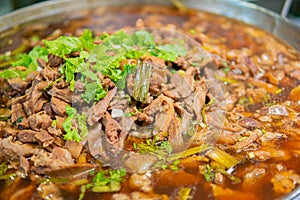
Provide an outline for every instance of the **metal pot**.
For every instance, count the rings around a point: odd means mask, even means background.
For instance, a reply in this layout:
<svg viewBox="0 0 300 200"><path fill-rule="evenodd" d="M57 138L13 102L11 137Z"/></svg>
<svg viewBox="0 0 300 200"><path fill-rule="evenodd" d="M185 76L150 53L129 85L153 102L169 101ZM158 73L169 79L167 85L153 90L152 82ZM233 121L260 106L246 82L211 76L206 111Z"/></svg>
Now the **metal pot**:
<svg viewBox="0 0 300 200"><path fill-rule="evenodd" d="M283 18L276 14L263 8L250 3L234 0L227 1L221 0L183 0L182 2L188 7L192 7L192 8L206 11L236 19L263 29L271 33L298 50L300 50L300 36L299 38L300 28L285 18ZM125 1L117 0L103 0L99 1L95 0L62 0L60 1L48 1L24 8L0 17L0 32L2 32L16 26L33 21L42 19L48 22L52 22L56 20L62 20L62 17L67 15L68 12L73 12L77 10L102 6L122 5ZM149 4L171 5L171 0L166 1L154 0L127 0L125 5ZM61 15L56 18L50 18L56 15Z"/></svg>
<svg viewBox="0 0 300 200"><path fill-rule="evenodd" d="M279 15L253 4L237 0L181 0L188 7L221 15L238 20L265 30L271 33L297 50L300 51L300 28L285 18L280 17ZM127 4L125 5L149 4L172 5L171 0L166 1L156 0L127 0L126 2L121 0L61 0L59 1L47 1L28 7L21 9L0 17L0 39L4 38L9 34L9 30L15 27L22 26L26 26L26 24L33 22L41 22L52 23L61 21L68 16L68 13L74 13L74 11L105 6L113 6ZM300 187L299 187L284 198L286 200L298 199L300 196Z"/></svg>

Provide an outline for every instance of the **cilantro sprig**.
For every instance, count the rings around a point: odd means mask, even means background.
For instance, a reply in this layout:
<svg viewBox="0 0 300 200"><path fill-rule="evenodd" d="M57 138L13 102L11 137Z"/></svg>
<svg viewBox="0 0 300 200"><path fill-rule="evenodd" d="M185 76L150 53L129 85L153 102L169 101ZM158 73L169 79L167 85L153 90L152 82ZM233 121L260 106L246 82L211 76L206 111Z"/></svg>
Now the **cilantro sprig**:
<svg viewBox="0 0 300 200"><path fill-rule="evenodd" d="M123 182L124 178L126 175L126 170L123 168L119 169L101 170L93 177L93 178L91 182L87 183L88 184L81 185L81 191L78 200L83 200L86 192L89 189L94 192L98 193L111 192L115 192L120 190L121 188L121 183Z"/></svg>
<svg viewBox="0 0 300 200"><path fill-rule="evenodd" d="M123 179L123 178L126 174L126 170L123 168L119 169L103 171L99 171L93 179L92 182L92 191L95 192L108 192L119 191L121 188L121 183Z"/></svg>
<svg viewBox="0 0 300 200"><path fill-rule="evenodd" d="M27 54L21 53L23 54L18 54L18 59L14 62L11 63L13 67L4 70L0 72L0 77L7 79L9 79L19 77L23 79L32 72L36 71L38 67L37 58L43 59L43 60L47 61L48 59L48 53L46 48L41 46L36 46ZM21 66L25 68L23 69L17 68Z"/></svg>
<svg viewBox="0 0 300 200"><path fill-rule="evenodd" d="M83 138L87 136L88 132L88 128L86 123L86 119L87 117L86 113L78 114L76 109L72 107L68 106L66 106L66 112L68 116L63 124L63 127L66 133L64 136L64 139L69 140L75 141L76 142L80 142ZM77 120L78 127L80 131L80 134L78 130L74 125L74 124Z"/></svg>

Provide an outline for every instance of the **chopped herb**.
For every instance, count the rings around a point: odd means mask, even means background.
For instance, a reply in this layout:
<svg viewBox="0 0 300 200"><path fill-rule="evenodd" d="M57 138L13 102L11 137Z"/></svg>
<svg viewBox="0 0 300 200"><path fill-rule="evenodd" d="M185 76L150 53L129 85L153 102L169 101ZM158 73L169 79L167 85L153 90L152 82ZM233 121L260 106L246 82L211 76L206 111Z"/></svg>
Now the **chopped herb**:
<svg viewBox="0 0 300 200"><path fill-rule="evenodd" d="M81 185L80 193L78 199L80 200L84 199L85 194L88 189L90 189L94 192L100 193L105 192L115 192L120 190L121 188L121 182L123 181L126 174L126 170L122 168L121 169L101 170L95 175L90 183L86 183L86 179L83 180L79 182L77 182L77 185ZM94 173L90 173L90 175L94 175ZM93 170L90 172L94 172Z"/></svg>
<svg viewBox="0 0 300 200"><path fill-rule="evenodd" d="M175 160L169 167L171 170L178 171L178 166L180 162L180 160Z"/></svg>
<svg viewBox="0 0 300 200"><path fill-rule="evenodd" d="M125 64L123 67L123 68L122 72L120 69L120 73L118 78L117 79L116 86L120 89L125 89L126 85L126 80L127 76L133 72L133 69L137 66L133 65L129 65Z"/></svg>
<svg viewBox="0 0 300 200"><path fill-rule="evenodd" d="M230 69L229 67L225 67L224 69L223 67L223 72L226 73L227 73L231 70ZM226 64L227 64L227 63L226 62Z"/></svg>
<svg viewBox="0 0 300 200"><path fill-rule="evenodd" d="M241 183L241 179L234 176L230 174L226 171L223 169L215 169L215 172L220 172L221 173L231 180L234 184L238 184Z"/></svg>
<svg viewBox="0 0 300 200"><path fill-rule="evenodd" d="M42 59L47 60L48 53L46 47L36 46L27 54L21 54L19 59L16 61L12 63L12 67L8 69L6 69L0 72L0 77L7 79L9 79L19 77L24 79L28 75L32 72L37 70L38 67L37 58L41 58ZM24 70L18 69L15 67L20 66L24 67Z"/></svg>
<svg viewBox="0 0 300 200"><path fill-rule="evenodd" d="M9 61L11 58L11 54L10 56L11 52L9 51L7 51L7 52L1 55L0 56L0 62L3 61Z"/></svg>
<svg viewBox="0 0 300 200"><path fill-rule="evenodd" d="M254 101L252 97L250 97L244 96L240 98L238 103L241 105L245 106L247 109L250 105L254 105Z"/></svg>
<svg viewBox="0 0 300 200"><path fill-rule="evenodd" d="M213 180L215 176L215 174L214 174L212 169L211 169L210 165L206 164L208 165L206 165L203 167L199 167L200 171L200 172L204 177L207 182L209 182L213 181Z"/></svg>
<svg viewBox="0 0 300 200"><path fill-rule="evenodd" d="M48 52L54 55L59 56L63 58L67 58L65 56L72 53L73 52L81 51L82 50L84 46L81 39L80 38L72 36L61 36L57 38L57 39L49 41L47 40L43 40L43 41L45 45L48 49Z"/></svg>
<svg viewBox="0 0 300 200"><path fill-rule="evenodd" d="M197 34L196 33L196 30L194 29L190 29L189 32L193 35Z"/></svg>
<svg viewBox="0 0 300 200"><path fill-rule="evenodd" d="M156 56L160 58L161 58L166 61L170 61L174 62L180 56L185 56L187 52L186 51L185 47L181 45L175 44L168 44L161 46L157 46L155 50L157 50L154 52L153 50L151 53Z"/></svg>
<svg viewBox="0 0 300 200"><path fill-rule="evenodd" d="M234 84L238 83L238 81L234 79L226 77L216 75L216 78L221 81L227 84Z"/></svg>
<svg viewBox="0 0 300 200"><path fill-rule="evenodd" d="M275 94L278 94L282 92L284 90L282 89L277 89L275 92Z"/></svg>
<svg viewBox="0 0 300 200"><path fill-rule="evenodd" d="M181 188L180 189L178 195L177 200L184 200L193 199L193 196L190 195L191 191L191 188L187 187L183 187Z"/></svg>
<svg viewBox="0 0 300 200"><path fill-rule="evenodd" d="M8 167L6 163L2 162L0 165L0 176L1 176L5 175L8 169Z"/></svg>
<svg viewBox="0 0 300 200"><path fill-rule="evenodd" d="M7 108L0 108L0 120L6 121L7 120L8 120L11 115L11 110Z"/></svg>
<svg viewBox="0 0 300 200"><path fill-rule="evenodd" d="M122 168L122 169L111 170L99 171L93 179L92 181L92 185L91 187L93 192L112 192L119 191L121 188L121 182L122 182L124 177L126 174L126 170Z"/></svg>
<svg viewBox="0 0 300 200"><path fill-rule="evenodd" d="M77 115L76 117L78 122L78 128L79 128L81 132L80 133L81 138L83 138L87 136L88 132L87 123L86 125L86 120L87 116L86 113L82 113L81 115Z"/></svg>
<svg viewBox="0 0 300 200"><path fill-rule="evenodd" d="M143 154L148 153L155 156L160 160L164 160L172 151L172 149L171 145L168 141L164 141L159 144L156 144L157 140L155 139L153 140L146 140L146 143L142 143L144 142L138 144L137 148L139 152L139 153Z"/></svg>
<svg viewBox="0 0 300 200"><path fill-rule="evenodd" d="M213 105L216 101L216 98L214 96L208 103L207 105L209 106Z"/></svg>
<svg viewBox="0 0 300 200"><path fill-rule="evenodd" d="M136 149L137 149L137 147L136 143L133 143L133 148Z"/></svg>
<svg viewBox="0 0 300 200"><path fill-rule="evenodd" d="M39 36L35 35L34 34L31 38L31 42L38 42L40 40Z"/></svg>
<svg viewBox="0 0 300 200"><path fill-rule="evenodd" d="M164 170L166 170L168 166L165 164L161 164L161 168Z"/></svg>
<svg viewBox="0 0 300 200"><path fill-rule="evenodd" d="M224 69L223 70L226 74L230 69L228 68L228 64L227 61L223 60L221 63L225 67L225 72ZM227 68L227 69L226 68ZM227 71L228 70L228 71ZM226 71L227 71L227 72Z"/></svg>
<svg viewBox="0 0 300 200"><path fill-rule="evenodd" d="M94 47L95 46L94 42L95 38L94 40L93 35L91 31L92 30L85 29L83 33L79 38L82 44L82 47L88 50L92 50Z"/></svg>
<svg viewBox="0 0 300 200"><path fill-rule="evenodd" d="M130 117L134 115L136 113L132 112L127 112L129 113L124 113L123 116L128 117Z"/></svg>
<svg viewBox="0 0 300 200"><path fill-rule="evenodd" d="M80 190L80 194L78 198L78 200L83 200L86 192L87 191L87 187L89 186L86 185L82 185Z"/></svg>
<svg viewBox="0 0 300 200"><path fill-rule="evenodd" d="M96 102L105 97L107 93L103 88L100 81L94 81L92 82L85 82L85 85L84 83L85 89L84 94L81 95L82 98L88 103L90 103L92 101L96 101Z"/></svg>
<svg viewBox="0 0 300 200"><path fill-rule="evenodd" d="M14 173L10 174L7 174L0 176L0 180L5 180L14 179L17 175Z"/></svg>
<svg viewBox="0 0 300 200"><path fill-rule="evenodd" d="M20 117L16 120L16 124L17 123L23 122L22 121L24 117Z"/></svg>
<svg viewBox="0 0 300 200"><path fill-rule="evenodd" d="M75 141L76 142L80 142L83 138L87 136L88 132L87 124L86 123L86 119L87 117L85 113L81 114L83 115L78 114L76 109L69 106L66 106L66 112L68 116L67 119L63 123L63 127L65 131L64 139L69 140ZM74 123L78 122L78 129L80 130L80 134L77 129L73 124Z"/></svg>
<svg viewBox="0 0 300 200"><path fill-rule="evenodd" d="M199 65L200 64L196 62L192 62L191 65L191 66L195 66L194 67Z"/></svg>
<svg viewBox="0 0 300 200"><path fill-rule="evenodd" d="M264 104L266 105L264 106L268 106L268 107L272 106L276 104L275 102L269 102Z"/></svg>
<svg viewBox="0 0 300 200"><path fill-rule="evenodd" d="M144 30L139 30L141 31L137 31L133 34L131 39L133 43L134 44L140 47L154 48L155 46L155 41L154 36L150 33Z"/></svg>
<svg viewBox="0 0 300 200"><path fill-rule="evenodd" d="M52 127L56 127L57 123L57 120L56 119L52 121L51 125Z"/></svg>

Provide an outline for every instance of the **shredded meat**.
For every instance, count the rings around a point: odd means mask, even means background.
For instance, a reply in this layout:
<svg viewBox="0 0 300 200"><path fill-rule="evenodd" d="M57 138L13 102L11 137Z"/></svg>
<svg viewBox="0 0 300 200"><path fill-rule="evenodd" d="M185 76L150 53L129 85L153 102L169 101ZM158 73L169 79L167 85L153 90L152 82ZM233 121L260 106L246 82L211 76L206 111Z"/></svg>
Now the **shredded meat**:
<svg viewBox="0 0 300 200"><path fill-rule="evenodd" d="M34 163L34 171L39 174L44 174L50 171L63 168L74 164L74 162L71 153L65 149L59 147L55 147L52 152L53 153L49 153L44 151L40 151L35 155L31 157L31 159Z"/></svg>
<svg viewBox="0 0 300 200"><path fill-rule="evenodd" d="M63 64L64 62L64 61L61 57L53 55L54 54L49 54L48 57L48 62L50 67L57 67Z"/></svg>
<svg viewBox="0 0 300 200"><path fill-rule="evenodd" d="M104 147L102 143L102 124L98 122L99 123L95 123L90 129L89 133L87 137L88 144L88 148L92 156L97 157L100 155L103 157L106 157L102 154L105 154L104 149Z"/></svg>
<svg viewBox="0 0 300 200"><path fill-rule="evenodd" d="M83 145L81 143L77 142L69 141L70 140L66 141L65 145L65 149L67 149L71 154L73 158L78 159L83 148Z"/></svg>
<svg viewBox="0 0 300 200"><path fill-rule="evenodd" d="M59 99L68 103L72 103L72 97L73 97L71 92L69 88L59 89L58 87L54 86L47 92L53 97L55 97Z"/></svg>
<svg viewBox="0 0 300 200"><path fill-rule="evenodd" d="M35 135L39 133L40 132L32 130L28 129L30 130L21 130L18 134L17 136L20 141L23 142L34 142L35 140Z"/></svg>
<svg viewBox="0 0 300 200"><path fill-rule="evenodd" d="M8 80L9 85L15 90L22 93L26 90L29 85L29 83L25 81L18 77L17 78L13 78Z"/></svg>
<svg viewBox="0 0 300 200"><path fill-rule="evenodd" d="M13 104L11 110L11 120L12 122L16 122L17 120L26 116L25 111L24 113L23 107L21 103L16 103L18 104Z"/></svg>
<svg viewBox="0 0 300 200"><path fill-rule="evenodd" d="M52 97L51 100L51 107L54 112L58 115L60 116L64 116L66 112L66 106L70 105L64 101L61 100L55 97Z"/></svg>
<svg viewBox="0 0 300 200"><path fill-rule="evenodd" d="M233 147L234 150L238 152L253 150L255 150L259 148L260 146L260 141L259 136L257 131L252 131L254 132L249 132L249 137L246 138L241 141L237 142Z"/></svg>
<svg viewBox="0 0 300 200"><path fill-rule="evenodd" d="M116 86L115 88L109 91L105 97L98 102L95 106L91 107L88 111L88 117L87 121L89 125L92 125L103 117L110 103L117 91L117 90Z"/></svg>
<svg viewBox="0 0 300 200"><path fill-rule="evenodd" d="M43 199L50 199L63 200L63 198L61 196L59 188L53 183L51 182L44 182L40 184L37 189L39 197Z"/></svg>
<svg viewBox="0 0 300 200"><path fill-rule="evenodd" d="M256 120L252 118L244 118L242 119L241 119L238 121L239 125L246 128L251 129L253 130L258 128L262 128L262 126L259 121Z"/></svg>
<svg viewBox="0 0 300 200"><path fill-rule="evenodd" d="M202 121L202 117L201 112L203 107L205 103L205 100L208 89L204 82L202 82L197 85L194 93L185 100L185 103L188 109L188 111L194 111L197 117L197 121Z"/></svg>
<svg viewBox="0 0 300 200"><path fill-rule="evenodd" d="M122 149L124 144L125 135L120 126L111 116L108 112L105 112L102 121L102 123L105 128L105 133L106 139L105 141L106 145L106 149L113 154L115 154L119 153Z"/></svg>
<svg viewBox="0 0 300 200"><path fill-rule="evenodd" d="M54 137L50 135L47 131L42 131L36 134L35 135L34 137L35 141L36 141L41 145L44 147L46 147L53 143L55 139Z"/></svg>
<svg viewBox="0 0 300 200"><path fill-rule="evenodd" d="M10 136L10 137L2 139L0 139L0 149L2 154L6 156L9 160L19 160L17 159L21 156L29 156L35 154L37 154L38 150L37 148L34 148L30 145L26 144L22 144L22 143L18 141L14 142L13 139L14 138Z"/></svg>
<svg viewBox="0 0 300 200"><path fill-rule="evenodd" d="M42 129L45 130L50 127L53 121L50 116L42 112L41 112L29 116L28 119L29 124L31 129L38 131Z"/></svg>
<svg viewBox="0 0 300 200"><path fill-rule="evenodd" d="M46 66L41 70L41 72L40 73L43 78L47 81L53 81L59 78L60 76L59 72L57 68L53 68Z"/></svg>

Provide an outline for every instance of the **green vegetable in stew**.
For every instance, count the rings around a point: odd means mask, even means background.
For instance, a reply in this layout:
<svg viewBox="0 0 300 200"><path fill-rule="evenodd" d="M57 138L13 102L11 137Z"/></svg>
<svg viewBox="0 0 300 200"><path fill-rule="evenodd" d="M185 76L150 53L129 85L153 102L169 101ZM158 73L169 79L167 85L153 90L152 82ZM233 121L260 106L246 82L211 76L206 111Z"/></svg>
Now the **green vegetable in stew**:
<svg viewBox="0 0 300 200"><path fill-rule="evenodd" d="M48 51L47 53L47 48L39 46L35 46L28 54L19 54L19 59L16 61L12 63L12 67L8 69L6 69L1 72L0 73L0 77L7 79L9 79L19 77L23 79L24 79L31 73L37 70L38 67L37 58L43 59L43 60L47 61ZM22 67L24 68L19 68Z"/></svg>

